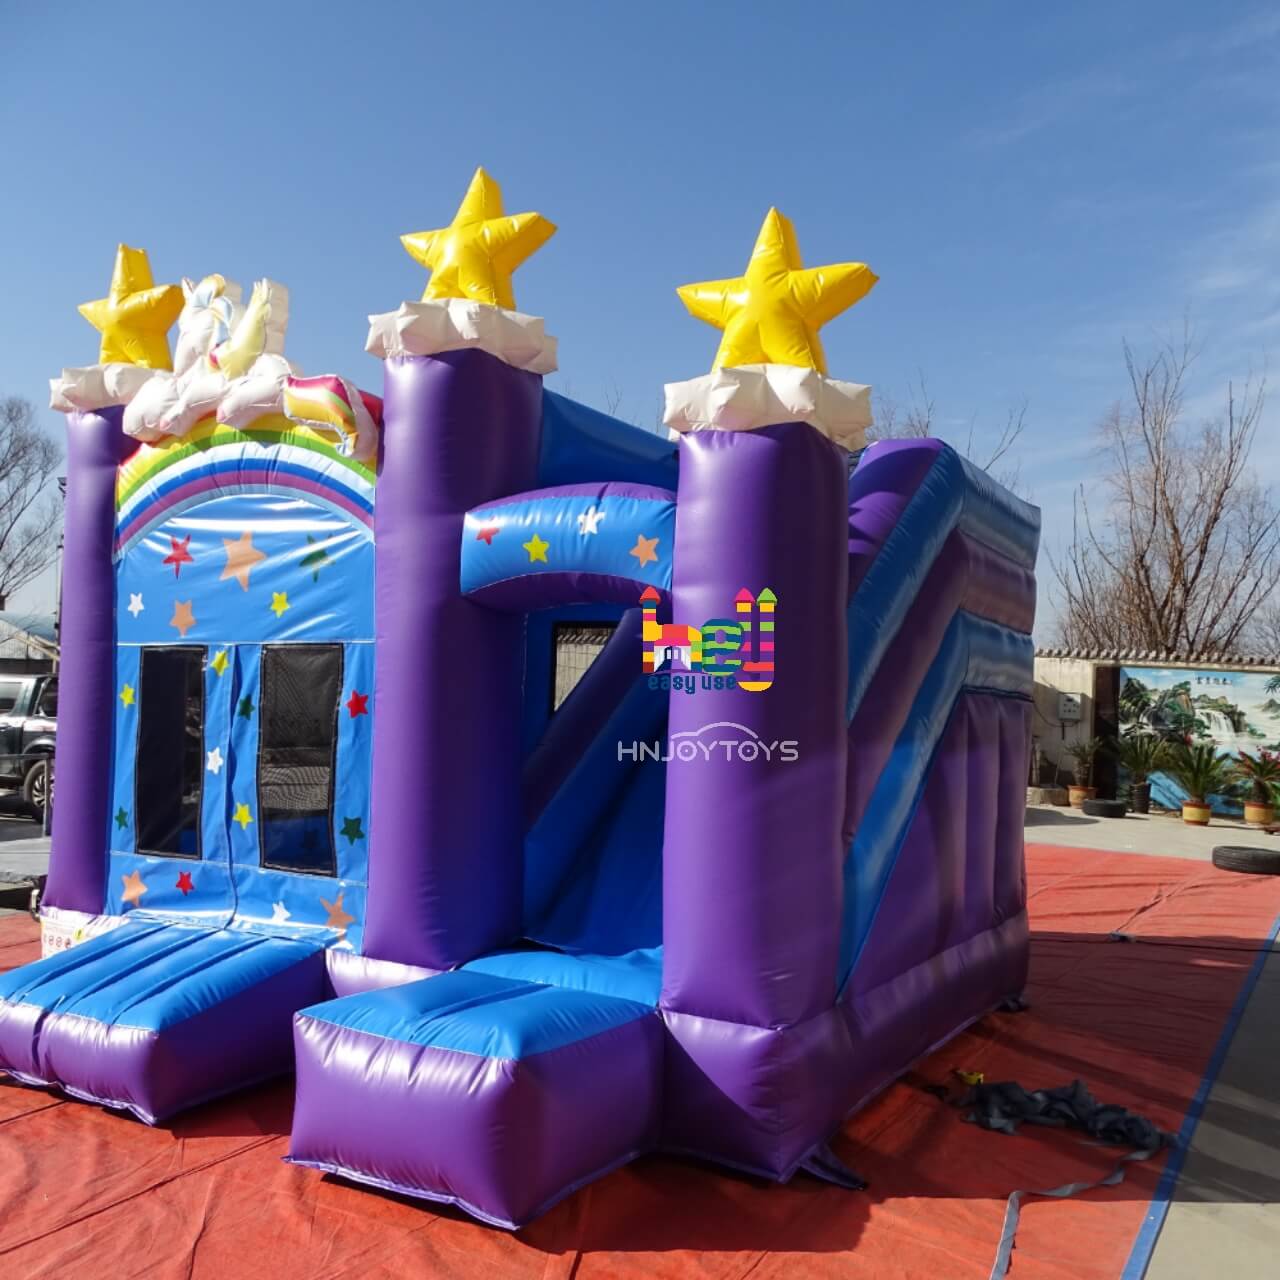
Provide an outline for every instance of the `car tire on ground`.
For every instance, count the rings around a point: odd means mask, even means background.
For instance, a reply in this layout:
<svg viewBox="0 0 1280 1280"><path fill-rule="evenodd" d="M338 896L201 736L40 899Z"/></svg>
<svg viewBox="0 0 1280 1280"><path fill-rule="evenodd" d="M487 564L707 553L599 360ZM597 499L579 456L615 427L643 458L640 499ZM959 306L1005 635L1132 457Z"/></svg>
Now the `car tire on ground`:
<svg viewBox="0 0 1280 1280"><path fill-rule="evenodd" d="M1125 802L1117 800L1097 799L1085 799L1082 805L1083 813L1088 816L1114 818L1122 818L1126 816L1127 808Z"/></svg>
<svg viewBox="0 0 1280 1280"><path fill-rule="evenodd" d="M48 776L48 766L46 760L41 759L32 764L25 774L22 786L22 799L39 822L43 818L47 798Z"/></svg>
<svg viewBox="0 0 1280 1280"><path fill-rule="evenodd" d="M1212 864L1221 869L1243 873L1280 875L1280 847L1271 849L1249 846L1215 846L1212 851Z"/></svg>

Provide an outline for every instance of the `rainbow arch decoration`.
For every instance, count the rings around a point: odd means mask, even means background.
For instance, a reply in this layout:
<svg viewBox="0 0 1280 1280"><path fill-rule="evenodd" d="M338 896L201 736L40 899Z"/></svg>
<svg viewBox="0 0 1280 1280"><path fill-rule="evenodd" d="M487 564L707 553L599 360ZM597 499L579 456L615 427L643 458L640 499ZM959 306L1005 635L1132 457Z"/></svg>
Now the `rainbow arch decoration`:
<svg viewBox="0 0 1280 1280"><path fill-rule="evenodd" d="M153 444L144 444L119 467L116 489L116 557L120 557L163 521L215 496L237 493L290 493L345 516L372 536L376 475L372 467L342 455L322 432L280 416L267 416L243 430L210 420L195 426L186 436L165 438Z"/></svg>

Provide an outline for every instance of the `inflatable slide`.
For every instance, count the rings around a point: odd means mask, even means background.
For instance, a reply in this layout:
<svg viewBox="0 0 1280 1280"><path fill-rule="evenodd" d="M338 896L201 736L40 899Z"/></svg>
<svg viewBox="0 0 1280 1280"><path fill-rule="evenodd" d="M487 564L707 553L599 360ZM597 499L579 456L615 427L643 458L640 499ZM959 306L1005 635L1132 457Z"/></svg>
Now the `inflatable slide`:
<svg viewBox="0 0 1280 1280"><path fill-rule="evenodd" d="M712 373L667 387L668 440L543 390L557 354L541 320L514 310L510 272L555 230L537 214L503 215L497 185L479 170L452 224L403 239L430 276L424 299L371 319L368 348L385 366L381 399L336 376L305 377L283 354L288 292L263 280L248 301L222 276L156 287L144 253L121 246L109 297L83 309L103 335L100 362L54 380L53 402L70 416L55 846L43 912L45 958L0 978L0 1072L155 1122L211 1097L296 1070L290 1161L517 1227L584 1183L646 1151L685 1153L782 1181L799 1171L849 1180L826 1145L844 1117L940 1042L1022 990L1028 954L1021 815L1029 749L1037 513L936 439L866 443L868 388L827 377L817 329L876 283L862 263L804 269L789 222L770 210L744 276L683 287L686 307L724 332ZM570 630L597 635L599 653L568 691L556 659ZM164 333L179 322L173 367Z"/></svg>

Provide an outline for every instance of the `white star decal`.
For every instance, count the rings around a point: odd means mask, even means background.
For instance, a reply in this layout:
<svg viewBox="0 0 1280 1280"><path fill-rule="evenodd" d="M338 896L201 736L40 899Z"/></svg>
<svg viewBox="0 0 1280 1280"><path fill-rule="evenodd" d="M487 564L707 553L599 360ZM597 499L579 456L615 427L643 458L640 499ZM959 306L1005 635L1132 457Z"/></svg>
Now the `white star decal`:
<svg viewBox="0 0 1280 1280"><path fill-rule="evenodd" d="M207 753L207 771L216 775L219 773L224 762L220 747L216 746Z"/></svg>
<svg viewBox="0 0 1280 1280"><path fill-rule="evenodd" d="M273 910L271 919L271 923L282 924L286 922L291 918L291 914L285 907L283 901L277 901L273 903Z"/></svg>
<svg viewBox="0 0 1280 1280"><path fill-rule="evenodd" d="M578 519L580 532L582 536L594 535L598 534L598 524L605 517L606 513L593 505L586 512L579 514Z"/></svg>
<svg viewBox="0 0 1280 1280"><path fill-rule="evenodd" d="M130 593L130 602L128 606L128 610L135 619L144 609L143 599L141 593Z"/></svg>

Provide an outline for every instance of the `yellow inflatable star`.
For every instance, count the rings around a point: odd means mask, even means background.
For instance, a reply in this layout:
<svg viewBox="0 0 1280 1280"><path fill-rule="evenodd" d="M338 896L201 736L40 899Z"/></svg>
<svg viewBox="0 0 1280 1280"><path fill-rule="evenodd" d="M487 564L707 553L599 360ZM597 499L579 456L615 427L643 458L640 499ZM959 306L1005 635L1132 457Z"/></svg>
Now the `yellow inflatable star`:
<svg viewBox="0 0 1280 1280"><path fill-rule="evenodd" d="M78 311L101 333L99 363L121 362L157 369L172 369L167 333L182 311L184 299L179 285L154 285L146 251L119 244L109 293L106 298L81 304Z"/></svg>
<svg viewBox="0 0 1280 1280"><path fill-rule="evenodd" d="M804 270L792 223L774 207L767 213L743 277L685 285L676 290L690 314L724 331L712 368L771 363L809 367L825 374L827 365L818 333L820 327L866 295L879 279L866 264L849 262Z"/></svg>
<svg viewBox="0 0 1280 1280"><path fill-rule="evenodd" d="M407 252L432 273L421 299L465 298L514 310L515 306L511 277L516 268L552 237L557 226L535 212L503 216L500 186L483 169L478 167L451 225L441 229L404 235L400 238Z"/></svg>

